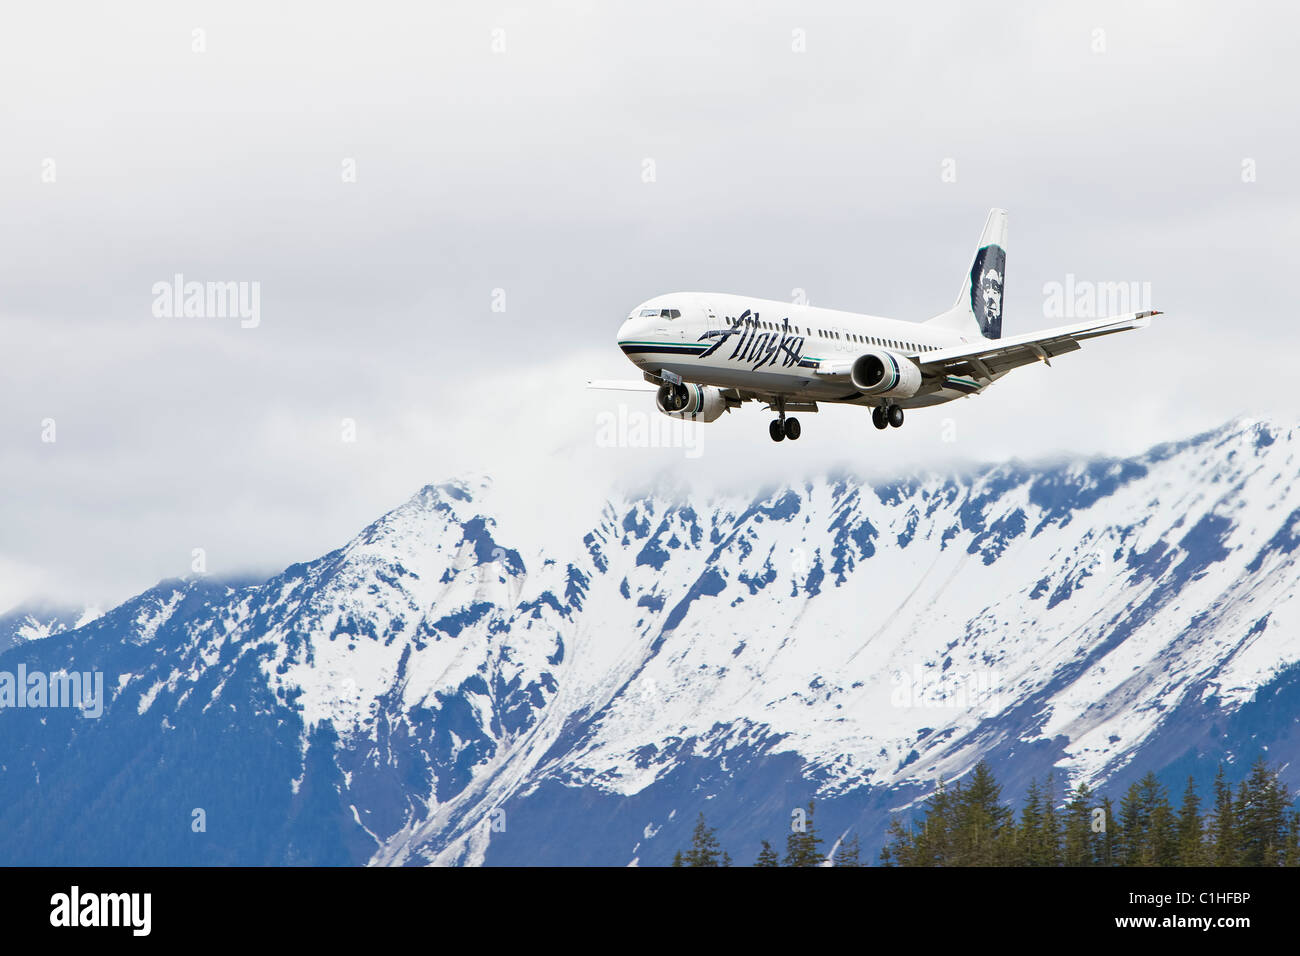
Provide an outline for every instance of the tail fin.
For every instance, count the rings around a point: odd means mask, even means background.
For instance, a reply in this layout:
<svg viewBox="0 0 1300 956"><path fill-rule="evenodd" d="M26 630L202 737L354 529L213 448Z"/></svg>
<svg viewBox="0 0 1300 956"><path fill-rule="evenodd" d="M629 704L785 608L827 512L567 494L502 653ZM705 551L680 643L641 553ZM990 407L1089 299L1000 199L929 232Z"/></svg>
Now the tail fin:
<svg viewBox="0 0 1300 956"><path fill-rule="evenodd" d="M1001 338L1007 237L1007 211L995 207L989 213L970 269L964 281L960 295L951 309L931 319L927 323L973 335L977 333L988 339Z"/></svg>

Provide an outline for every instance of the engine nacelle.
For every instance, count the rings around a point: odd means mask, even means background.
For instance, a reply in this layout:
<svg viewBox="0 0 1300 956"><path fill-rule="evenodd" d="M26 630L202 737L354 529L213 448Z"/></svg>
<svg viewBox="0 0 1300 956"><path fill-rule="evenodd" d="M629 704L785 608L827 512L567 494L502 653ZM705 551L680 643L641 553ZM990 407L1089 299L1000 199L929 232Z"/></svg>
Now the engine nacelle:
<svg viewBox="0 0 1300 956"><path fill-rule="evenodd" d="M694 421L712 422L721 416L727 409L727 402L721 390L716 387L685 383L663 384L657 391L656 403L659 410L670 417Z"/></svg>
<svg viewBox="0 0 1300 956"><path fill-rule="evenodd" d="M906 398L916 394L922 383L922 374L916 363L904 356L888 351L880 350L866 353L855 359L851 367L850 378L854 387L864 394Z"/></svg>

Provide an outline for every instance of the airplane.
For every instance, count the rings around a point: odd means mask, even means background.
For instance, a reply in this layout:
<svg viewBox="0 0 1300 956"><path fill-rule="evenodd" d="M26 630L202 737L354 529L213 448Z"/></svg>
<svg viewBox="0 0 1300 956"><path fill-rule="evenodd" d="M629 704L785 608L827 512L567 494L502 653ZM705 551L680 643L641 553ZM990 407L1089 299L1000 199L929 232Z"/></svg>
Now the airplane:
<svg viewBox="0 0 1300 956"><path fill-rule="evenodd" d="M1084 340L1147 326L1157 311L1135 312L1002 338L1002 318L1007 240L1007 211L991 209L957 300L950 309L920 323L728 294L682 292L655 297L634 308L618 330L617 345L643 373L643 381L589 381L590 388L655 391L657 409L672 418L709 422L751 400L762 403L777 416L768 427L772 441L798 440L802 426L791 413L815 413L821 402L869 406L875 428L902 427L905 409L930 407L980 393L1010 370L1078 350Z"/></svg>

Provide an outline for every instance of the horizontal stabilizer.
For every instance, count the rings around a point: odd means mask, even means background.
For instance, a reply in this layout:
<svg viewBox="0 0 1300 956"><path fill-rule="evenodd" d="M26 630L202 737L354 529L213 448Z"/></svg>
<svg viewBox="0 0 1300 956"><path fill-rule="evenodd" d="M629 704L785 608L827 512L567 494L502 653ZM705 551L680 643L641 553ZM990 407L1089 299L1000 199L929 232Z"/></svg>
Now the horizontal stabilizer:
<svg viewBox="0 0 1300 956"><path fill-rule="evenodd" d="M657 386L644 380L591 380L587 382L587 387L593 389L652 392L657 390Z"/></svg>

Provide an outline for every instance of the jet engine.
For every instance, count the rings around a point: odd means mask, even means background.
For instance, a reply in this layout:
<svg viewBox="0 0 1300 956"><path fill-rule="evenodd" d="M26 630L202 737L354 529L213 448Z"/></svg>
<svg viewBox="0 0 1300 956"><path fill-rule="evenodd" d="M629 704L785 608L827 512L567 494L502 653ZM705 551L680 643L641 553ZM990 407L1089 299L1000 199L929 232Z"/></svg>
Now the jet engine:
<svg viewBox="0 0 1300 956"><path fill-rule="evenodd" d="M911 359L893 352L880 350L868 352L855 359L851 367L850 378L854 387L864 394L904 398L914 396L922 385L922 375L919 367Z"/></svg>
<svg viewBox="0 0 1300 956"><path fill-rule="evenodd" d="M727 409L727 402L721 390L716 387L685 383L669 383L661 386L657 392L656 403L659 410L670 417L694 421L712 422L721 416Z"/></svg>

